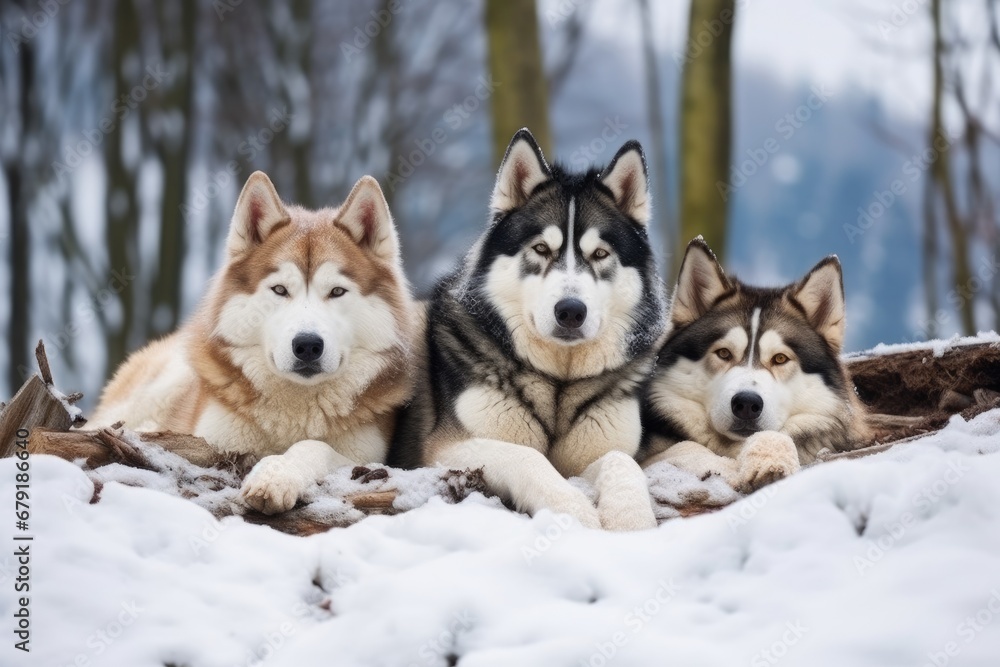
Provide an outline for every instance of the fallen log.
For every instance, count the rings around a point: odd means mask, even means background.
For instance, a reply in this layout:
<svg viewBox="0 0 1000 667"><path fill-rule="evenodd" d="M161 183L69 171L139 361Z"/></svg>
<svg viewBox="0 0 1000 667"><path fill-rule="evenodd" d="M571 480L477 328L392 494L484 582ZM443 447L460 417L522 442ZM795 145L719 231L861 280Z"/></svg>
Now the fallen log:
<svg viewBox="0 0 1000 667"><path fill-rule="evenodd" d="M985 342L951 347L938 354L932 349L911 350L875 356L847 357L846 363L859 397L873 415L890 415L913 418L912 422L891 426L898 429L897 439L914 435L906 430L939 430L953 413L968 418L1000 405L1000 342Z"/></svg>

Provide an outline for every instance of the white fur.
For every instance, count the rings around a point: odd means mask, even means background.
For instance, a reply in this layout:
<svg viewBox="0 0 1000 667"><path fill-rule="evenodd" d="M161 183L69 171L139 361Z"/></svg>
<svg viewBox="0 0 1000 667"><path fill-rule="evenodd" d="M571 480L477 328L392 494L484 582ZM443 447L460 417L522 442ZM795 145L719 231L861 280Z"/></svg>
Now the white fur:
<svg viewBox="0 0 1000 667"><path fill-rule="evenodd" d="M761 310L760 308L755 308L751 318L751 332L749 340L749 346L747 352L747 367L752 369L754 360L754 351L756 346L758 334Z"/></svg>
<svg viewBox="0 0 1000 667"><path fill-rule="evenodd" d="M638 151L632 150L620 155L615 162L611 171L602 178L603 182L612 192L616 201L621 209L639 223L648 224L652 214L652 209L642 155Z"/></svg>
<svg viewBox="0 0 1000 667"><path fill-rule="evenodd" d="M642 469L633 457L618 451L610 451L586 468L582 476L592 483L597 493L597 509L601 525L605 530L628 531L655 528L657 524L653 510L646 477Z"/></svg>
<svg viewBox="0 0 1000 667"><path fill-rule="evenodd" d="M638 530L656 527L645 475L631 456L618 451L607 452L584 470L583 476L594 484L598 494L597 507L579 490L571 485L549 462L544 454L533 448L494 439L476 438L447 447L440 452L434 464L454 468L482 468L488 486L503 497L510 499L517 509L534 515L542 509L568 514L578 520L584 527L614 530Z"/></svg>
<svg viewBox="0 0 1000 667"><path fill-rule="evenodd" d="M317 385L327 381L349 362L352 351L361 348L374 352L386 350L399 342L391 310L387 304L376 296L362 295L356 285L342 274L335 264L327 263L319 267L310 283L294 263L285 262L258 286L254 294L233 296L222 308L215 334L236 347L233 358L255 385L258 379L265 382L272 373L302 385ZM296 335L305 333L317 334L324 340L324 349L320 360L321 372L308 378L294 372L295 361L292 342ZM348 289L344 295L332 299L329 295L336 286ZM285 286L288 296L278 296L272 288L277 285Z"/></svg>
<svg viewBox="0 0 1000 667"><path fill-rule="evenodd" d="M566 258L567 272L571 275L575 275L576 271L576 257L574 241L575 233L576 205L575 197L570 197L568 208L567 235L568 240L564 252Z"/></svg>
<svg viewBox="0 0 1000 667"><path fill-rule="evenodd" d="M544 454L533 448L498 440L476 438L444 448L437 456L436 465L454 468L482 468L486 482L490 488L503 497L511 499L517 509L533 515L543 509L568 514L578 520L584 527L593 528L601 527L598 511L581 491L572 486L549 462Z"/></svg>
<svg viewBox="0 0 1000 667"><path fill-rule="evenodd" d="M717 473L736 489L746 492L794 472L816 453L798 450L790 436L826 429L845 412L843 402L823 381L821 375L802 373L791 350L775 330L762 331L757 345L760 355L754 368L748 366L751 350L745 328L733 327L702 360L694 361L682 358L652 383L651 392L652 403L672 406L671 415L695 441L675 444L654 442L652 451L657 453L643 461L643 468L664 460L700 476ZM730 431L732 423L731 400L738 392L747 390L757 392L765 403L758 424L760 431L746 438ZM729 349L734 357L724 370L713 352L722 347ZM791 359L782 367L770 365L770 360L780 352Z"/></svg>
<svg viewBox="0 0 1000 667"><path fill-rule="evenodd" d="M522 205L535 187L549 179L548 167L537 155L526 139L513 142L500 168L491 198L490 205L493 211L509 211Z"/></svg>
<svg viewBox="0 0 1000 667"><path fill-rule="evenodd" d="M833 349L839 351L843 343L846 327L846 305L842 282L842 275L839 262L834 261L820 264L805 277L795 292L795 296L805 310L812 326L827 339Z"/></svg>
<svg viewBox="0 0 1000 667"><path fill-rule="evenodd" d="M375 427L367 426L340 438L338 444L341 450L346 450L351 456L346 456L325 443L317 440L302 440L293 445L282 454L267 456L258 462L244 481L241 491L241 496L245 502L256 509L268 514L284 512L292 508L304 492L313 484L338 468L378 459L367 458L378 453L383 437Z"/></svg>
<svg viewBox="0 0 1000 667"><path fill-rule="evenodd" d="M230 225L226 247L229 258L238 258L252 251L255 244L254 240L264 238L279 224L289 220L289 216L270 180L263 172L257 171L249 177L238 199Z"/></svg>
<svg viewBox="0 0 1000 667"><path fill-rule="evenodd" d="M519 401L497 389L480 385L474 385L463 392L458 398L455 405L455 414L468 431L486 436L509 440L545 453L547 446L546 433Z"/></svg>
<svg viewBox="0 0 1000 667"><path fill-rule="evenodd" d="M613 281L597 280L589 273L578 271L572 275L564 270L553 269L544 275L531 275L521 278L520 263L522 254L534 252L530 245L515 257L500 256L492 264L484 290L508 325L518 354L541 370L559 375L565 374L567 370L559 366L558 356L551 353L552 348L566 348L588 344L587 354L578 359L569 377L581 377L621 365L625 360L626 336L632 326L631 315L642 296L642 280L637 268L619 266ZM556 330L555 305L559 300L569 296L581 299L588 308L587 319L581 329L584 337L575 341L564 341L553 336ZM590 240L590 230L581 241ZM616 261L614 255L602 261ZM529 261L538 261L529 256Z"/></svg>
<svg viewBox="0 0 1000 667"><path fill-rule="evenodd" d="M291 261L282 263L249 294L233 293L223 281L215 280L202 308L182 330L135 353L109 386L93 424L101 426L122 419L130 429L179 430L202 437L217 451L250 454L262 458L244 482L243 497L250 505L264 512L284 511L293 505L306 487L338 466L385 461L388 445L384 431L391 411L405 400L409 380L404 376L390 381L385 395L366 402L358 399L387 368L409 354L411 323L405 318L397 319L390 305L376 295L364 295L333 260L317 266L308 277ZM313 212L284 208L266 175L258 172L250 177L236 206L227 243L230 262L240 261L259 248L282 223L310 225L310 220L329 214L326 224L342 223L363 250L370 252L392 270L406 308L413 308L401 271L395 229L377 181L369 177L360 179L342 209ZM317 374L307 378L296 372L292 341L300 333L318 334L324 343ZM227 355L243 377L219 377L228 371L197 355L207 345ZM330 295L336 286L347 290L341 296ZM272 289L280 284L288 293L280 296Z"/></svg>
<svg viewBox="0 0 1000 667"><path fill-rule="evenodd" d="M659 454L644 460L642 467L647 468L661 462L668 463L703 478L712 475L720 475L732 488L748 494L766 484L788 476L800 469L799 457L793 440L787 434L771 431L762 431L751 436L741 445L735 457L721 456L703 445L692 441L687 441L670 446Z"/></svg>

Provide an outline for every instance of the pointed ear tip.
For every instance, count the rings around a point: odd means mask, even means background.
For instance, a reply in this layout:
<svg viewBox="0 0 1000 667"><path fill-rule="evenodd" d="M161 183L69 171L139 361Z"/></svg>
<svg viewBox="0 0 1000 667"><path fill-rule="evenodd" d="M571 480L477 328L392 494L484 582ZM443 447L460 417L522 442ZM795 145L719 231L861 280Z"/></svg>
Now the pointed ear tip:
<svg viewBox="0 0 1000 667"><path fill-rule="evenodd" d="M361 177L354 186L359 191L369 190L376 191L380 194L382 194L382 189L377 179L371 175L367 174Z"/></svg>
<svg viewBox="0 0 1000 667"><path fill-rule="evenodd" d="M718 261L715 254L702 235L698 235L687 244L686 253L697 250L701 251L709 256L714 261Z"/></svg>
<svg viewBox="0 0 1000 667"><path fill-rule="evenodd" d="M636 139L630 139L625 142L619 150L619 154L623 155L629 152L636 152L644 158L644 151L640 142Z"/></svg>
<svg viewBox="0 0 1000 667"><path fill-rule="evenodd" d="M526 127L522 127L516 131L511 139L511 143L521 139L527 139L533 142L535 141L530 129Z"/></svg>
<svg viewBox="0 0 1000 667"><path fill-rule="evenodd" d="M831 254L826 257L817 264L811 272L811 273L817 271L829 268L834 269L838 274L842 274L842 266L838 256L835 254Z"/></svg>

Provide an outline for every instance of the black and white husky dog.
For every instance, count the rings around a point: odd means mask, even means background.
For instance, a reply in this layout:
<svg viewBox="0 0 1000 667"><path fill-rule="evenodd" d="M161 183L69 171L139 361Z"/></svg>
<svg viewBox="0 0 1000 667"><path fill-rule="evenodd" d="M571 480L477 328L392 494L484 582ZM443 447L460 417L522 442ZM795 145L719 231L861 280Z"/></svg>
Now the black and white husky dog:
<svg viewBox="0 0 1000 667"><path fill-rule="evenodd" d="M753 288L725 275L709 247L699 237L688 245L671 305L672 330L662 348L644 406L644 467L663 459L698 475L719 474L737 490L748 492L797 471L802 464L812 462L821 450L850 450L867 438L864 412L839 356L844 338L846 310L840 263L834 256L823 260L798 282L781 288Z"/></svg>
<svg viewBox="0 0 1000 667"><path fill-rule="evenodd" d="M666 324L665 298L646 230L651 214L644 155L638 142L626 142L607 167L574 174L547 162L529 131L521 130L513 137L501 165L491 199L489 225L456 271L437 286L428 312L426 363L414 402L402 419L391 462L401 466L438 465L461 469L482 468L490 489L529 514L544 509L571 514L586 526L623 530L655 526L646 480L635 459L641 440L641 393L651 373ZM598 495L596 505L565 479L570 476L583 476L593 483Z"/></svg>

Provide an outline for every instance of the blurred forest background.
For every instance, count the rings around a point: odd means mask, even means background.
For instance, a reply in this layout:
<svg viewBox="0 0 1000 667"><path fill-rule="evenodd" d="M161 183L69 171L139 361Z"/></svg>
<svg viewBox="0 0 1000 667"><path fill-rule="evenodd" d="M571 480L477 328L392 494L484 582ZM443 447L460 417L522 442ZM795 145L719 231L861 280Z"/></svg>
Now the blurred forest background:
<svg viewBox="0 0 1000 667"><path fill-rule="evenodd" d="M629 137L643 141L651 171L655 214L653 236L665 275L672 283L680 248L702 233L731 269L747 280L776 284L793 280L827 254L838 253L845 268L850 349L996 328L1000 312L998 192L1000 176L1000 25L997 0L670 0L483 0L475 2L415 0L260 0L1 0L0 5L0 329L0 397L8 397L34 367L30 349L44 338L60 386L86 391L91 406L105 378L130 350L174 329L192 309L221 260L222 243L239 188L254 169L267 171L284 199L314 207L339 203L363 173L380 179L400 228L408 274L421 292L450 267L481 230L497 162L513 131L527 124L551 157L576 168L607 161Z"/></svg>

